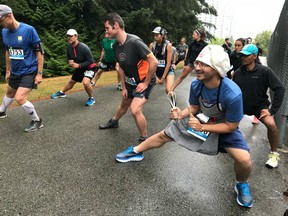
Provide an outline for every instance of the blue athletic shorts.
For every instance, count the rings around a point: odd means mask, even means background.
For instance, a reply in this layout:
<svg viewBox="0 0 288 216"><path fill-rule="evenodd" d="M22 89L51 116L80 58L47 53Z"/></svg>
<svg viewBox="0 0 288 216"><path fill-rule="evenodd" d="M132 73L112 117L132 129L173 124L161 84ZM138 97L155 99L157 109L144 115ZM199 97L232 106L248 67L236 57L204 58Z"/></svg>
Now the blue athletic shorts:
<svg viewBox="0 0 288 216"><path fill-rule="evenodd" d="M225 149L223 148L234 148L241 149L245 150L249 152L250 150L247 143L239 129L237 128L234 132L226 134L220 134L219 137L219 152L226 153Z"/></svg>

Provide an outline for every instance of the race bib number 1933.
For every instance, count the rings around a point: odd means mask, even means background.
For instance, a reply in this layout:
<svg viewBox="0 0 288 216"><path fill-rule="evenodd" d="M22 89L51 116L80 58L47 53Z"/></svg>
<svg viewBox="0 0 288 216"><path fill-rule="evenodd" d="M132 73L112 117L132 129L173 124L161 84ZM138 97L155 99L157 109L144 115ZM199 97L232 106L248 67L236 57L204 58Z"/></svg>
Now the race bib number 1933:
<svg viewBox="0 0 288 216"><path fill-rule="evenodd" d="M24 58L24 50L22 49L17 49L9 48L9 58L12 59L23 60Z"/></svg>

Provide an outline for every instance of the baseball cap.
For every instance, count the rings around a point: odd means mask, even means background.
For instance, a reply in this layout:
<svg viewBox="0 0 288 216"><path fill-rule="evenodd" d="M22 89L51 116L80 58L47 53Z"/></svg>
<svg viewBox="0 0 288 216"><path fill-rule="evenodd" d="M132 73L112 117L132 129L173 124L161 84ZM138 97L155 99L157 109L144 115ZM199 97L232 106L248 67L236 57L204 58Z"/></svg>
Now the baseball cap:
<svg viewBox="0 0 288 216"><path fill-rule="evenodd" d="M241 53L245 55L250 55L252 54L257 55L258 53L258 48L253 44L248 44L244 46L240 52Z"/></svg>
<svg viewBox="0 0 288 216"><path fill-rule="evenodd" d="M12 9L8 6L6 5L0 4L0 18L2 18L2 16L12 13Z"/></svg>
<svg viewBox="0 0 288 216"><path fill-rule="evenodd" d="M67 35L71 36L76 35L78 35L77 31L74 29L69 29L66 34Z"/></svg>
<svg viewBox="0 0 288 216"><path fill-rule="evenodd" d="M225 77L228 70L229 72L230 68L230 60L228 55L221 46L217 45L206 45L202 51L201 51L196 59L196 61L199 61L204 63L215 69L219 74L221 77Z"/></svg>
<svg viewBox="0 0 288 216"><path fill-rule="evenodd" d="M158 34L162 34L161 31L162 30L164 30L159 26L155 28L152 32L153 33Z"/></svg>

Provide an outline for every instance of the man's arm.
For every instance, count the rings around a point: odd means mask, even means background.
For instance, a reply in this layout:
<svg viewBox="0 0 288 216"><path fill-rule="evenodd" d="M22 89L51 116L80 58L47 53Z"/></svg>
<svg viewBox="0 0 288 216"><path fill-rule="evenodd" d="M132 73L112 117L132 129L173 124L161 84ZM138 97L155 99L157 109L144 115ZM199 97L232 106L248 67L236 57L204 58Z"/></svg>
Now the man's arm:
<svg viewBox="0 0 288 216"><path fill-rule="evenodd" d="M82 68L87 69L89 65L92 65L90 64L94 63L93 57L91 51L88 46L83 46L82 49L83 49L82 51L84 54L86 60L83 62L77 64L79 64L79 68Z"/></svg>
<svg viewBox="0 0 288 216"><path fill-rule="evenodd" d="M158 66L158 61L154 55L155 54L151 53L147 55L149 56L148 57L147 60L149 65L148 72L148 73L144 81L145 84L148 85L149 85L149 84L155 73Z"/></svg>
<svg viewBox="0 0 288 216"><path fill-rule="evenodd" d="M227 133L231 133L236 130L239 124L239 122L226 122L214 124L201 124L198 119L194 118L195 119L200 123L193 124L192 122L192 127L194 130L201 131L205 131L209 132L222 134ZM190 126L191 117L188 123Z"/></svg>
<svg viewBox="0 0 288 216"><path fill-rule="evenodd" d="M166 64L164 72L161 78L161 83L164 83L165 78L170 69L171 65L172 57L172 45L169 43L167 46L167 53Z"/></svg>
<svg viewBox="0 0 288 216"><path fill-rule="evenodd" d="M281 106L282 105L285 93L285 89L278 77L276 76L272 70L270 71L269 72L269 76L270 84L269 88L273 91L273 98L271 107L269 110L270 114L273 115L278 111Z"/></svg>
<svg viewBox="0 0 288 216"><path fill-rule="evenodd" d="M8 83L9 77L10 79L11 67L11 61L9 57L9 53L8 50L6 50L5 55L6 68L6 72L5 79Z"/></svg>
<svg viewBox="0 0 288 216"><path fill-rule="evenodd" d="M184 66L182 73L177 79L174 83L171 90L174 91L177 86L183 81L192 70L193 69L188 66Z"/></svg>
<svg viewBox="0 0 288 216"><path fill-rule="evenodd" d="M40 51L36 51L38 61L37 62L38 69L37 74L35 78L35 84L40 84L42 81L43 66L44 64L44 56L42 52Z"/></svg>
<svg viewBox="0 0 288 216"><path fill-rule="evenodd" d="M102 62L103 62L104 58L105 52L104 48L102 48L100 56L99 63Z"/></svg>

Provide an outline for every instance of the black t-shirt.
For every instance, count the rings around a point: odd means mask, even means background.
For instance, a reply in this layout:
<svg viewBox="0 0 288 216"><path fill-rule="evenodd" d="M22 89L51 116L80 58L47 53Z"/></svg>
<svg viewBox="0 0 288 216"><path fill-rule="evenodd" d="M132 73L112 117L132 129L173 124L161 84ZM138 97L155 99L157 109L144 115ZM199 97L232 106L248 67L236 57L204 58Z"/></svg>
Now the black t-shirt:
<svg viewBox="0 0 288 216"><path fill-rule="evenodd" d="M138 83L143 80L147 76L149 67L149 64L147 60L148 56L151 52L151 51L147 46L138 36L130 34L127 34L127 36L126 40L124 44L120 46L118 41L117 43L117 40L113 45L113 47L115 54L116 59L120 66L124 71L125 75L126 76L130 78L134 78L137 83Z"/></svg>
<svg viewBox="0 0 288 216"><path fill-rule="evenodd" d="M73 47L70 45L67 46L67 59L70 60L74 60L74 62L80 64L80 68L74 69L77 71L82 71L80 72L86 71L91 64L94 63L94 60L91 52L88 46L85 44L81 42L79 42L76 47Z"/></svg>
<svg viewBox="0 0 288 216"><path fill-rule="evenodd" d="M200 41L196 42L198 41L193 41L190 45L188 49L187 57L186 58L185 65L186 65L190 62L192 65L196 59L201 51L202 51L203 48L208 45L205 41L201 40Z"/></svg>

